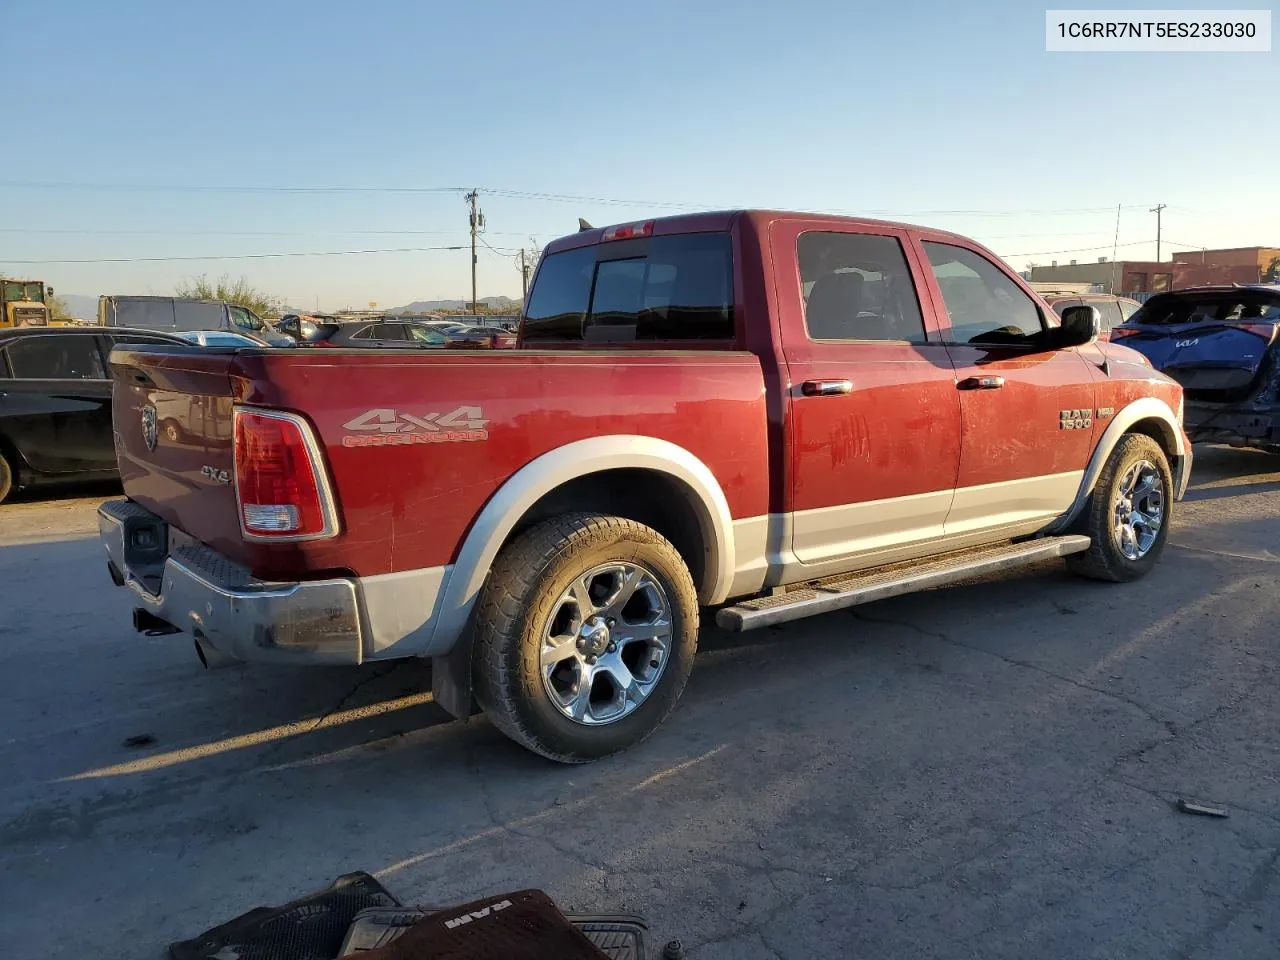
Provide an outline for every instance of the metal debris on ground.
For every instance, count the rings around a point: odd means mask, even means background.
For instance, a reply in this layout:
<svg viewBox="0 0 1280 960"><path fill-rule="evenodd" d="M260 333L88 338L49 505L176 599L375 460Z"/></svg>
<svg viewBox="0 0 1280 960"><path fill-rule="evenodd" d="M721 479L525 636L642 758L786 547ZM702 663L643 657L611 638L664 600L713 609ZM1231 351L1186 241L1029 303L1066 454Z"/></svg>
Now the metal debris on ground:
<svg viewBox="0 0 1280 960"><path fill-rule="evenodd" d="M1212 817L1225 818L1229 816L1228 811L1223 808L1209 806L1179 798L1176 803L1177 809L1181 812L1189 814Z"/></svg>

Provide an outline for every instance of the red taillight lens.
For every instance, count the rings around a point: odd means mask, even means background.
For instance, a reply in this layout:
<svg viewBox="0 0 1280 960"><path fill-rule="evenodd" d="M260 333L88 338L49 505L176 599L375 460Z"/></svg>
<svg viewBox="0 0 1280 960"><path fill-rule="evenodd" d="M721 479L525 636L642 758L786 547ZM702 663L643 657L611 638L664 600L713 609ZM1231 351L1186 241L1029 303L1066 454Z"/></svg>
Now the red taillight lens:
<svg viewBox="0 0 1280 960"><path fill-rule="evenodd" d="M1236 327L1254 334L1264 339L1268 344L1275 339L1277 327L1273 324L1265 323L1239 323L1233 325Z"/></svg>
<svg viewBox="0 0 1280 960"><path fill-rule="evenodd" d="M654 228L654 221L647 221L638 223L614 226L606 229L602 235L602 241L611 241L651 236Z"/></svg>
<svg viewBox="0 0 1280 960"><path fill-rule="evenodd" d="M1130 328L1118 326L1111 329L1110 334L1110 340L1116 340L1142 332L1136 328Z"/></svg>
<svg viewBox="0 0 1280 960"><path fill-rule="evenodd" d="M290 414L259 412L236 409L234 425L235 476L242 532L250 538L307 539L334 535L336 528L332 505L310 439L310 429L303 420Z"/></svg>

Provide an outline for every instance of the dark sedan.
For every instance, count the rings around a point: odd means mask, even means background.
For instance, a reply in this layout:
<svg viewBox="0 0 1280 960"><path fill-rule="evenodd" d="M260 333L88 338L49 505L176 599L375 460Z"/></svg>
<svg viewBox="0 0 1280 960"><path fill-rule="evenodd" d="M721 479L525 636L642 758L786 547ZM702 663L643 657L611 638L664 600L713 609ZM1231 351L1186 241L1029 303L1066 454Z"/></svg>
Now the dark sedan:
<svg viewBox="0 0 1280 960"><path fill-rule="evenodd" d="M460 324L455 332L436 321L415 321L387 319L343 321L330 317L291 315L282 318L277 329L304 345L349 348L380 348L479 349L494 346L491 336L471 332Z"/></svg>
<svg viewBox="0 0 1280 960"><path fill-rule="evenodd" d="M117 467L111 419L111 384L107 359L115 343L188 343L176 336L152 331L95 327L31 327L0 330L0 502L14 491L58 482L114 479Z"/></svg>

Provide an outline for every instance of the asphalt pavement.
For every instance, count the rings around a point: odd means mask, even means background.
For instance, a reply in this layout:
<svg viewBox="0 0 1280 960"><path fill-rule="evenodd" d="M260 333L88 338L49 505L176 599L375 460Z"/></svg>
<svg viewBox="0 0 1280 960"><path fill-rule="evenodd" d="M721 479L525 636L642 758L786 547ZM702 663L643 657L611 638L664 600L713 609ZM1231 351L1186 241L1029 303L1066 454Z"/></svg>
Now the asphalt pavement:
<svg viewBox="0 0 1280 960"><path fill-rule="evenodd" d="M514 888L542 887L568 910L644 915L656 944L680 936L693 958L1274 958L1280 951L1280 720L1277 565L1280 555L1280 457L1201 448L1191 490L1159 568L1137 585L1104 585L1070 578L1058 563L736 637L708 628L683 706L646 745L587 767L553 766L513 746L481 719L449 723L424 693L427 673L416 663L316 670L246 667L204 672L185 637L141 638L130 629L130 596L109 583L92 513L100 497L30 500L0 508L0 913L7 956L26 958L160 958L167 942L192 936L255 905L282 902L354 869L372 872L404 902L455 903ZM1179 797L1227 810L1226 819L1179 813Z"/></svg>

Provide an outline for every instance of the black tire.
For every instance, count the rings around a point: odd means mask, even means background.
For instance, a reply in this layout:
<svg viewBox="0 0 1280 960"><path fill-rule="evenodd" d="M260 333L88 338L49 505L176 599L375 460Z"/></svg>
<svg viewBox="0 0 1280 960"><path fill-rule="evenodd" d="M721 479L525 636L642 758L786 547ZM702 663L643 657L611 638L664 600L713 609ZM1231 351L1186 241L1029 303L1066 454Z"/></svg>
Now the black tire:
<svg viewBox="0 0 1280 960"><path fill-rule="evenodd" d="M1094 579L1115 582L1129 582L1146 575L1156 563L1166 544L1172 519L1174 496L1173 479L1166 455L1158 443L1146 435L1126 434L1117 444L1098 478L1077 530L1091 537L1092 543L1087 552L1072 555L1067 558L1069 570L1077 574ZM1163 485L1162 521L1154 541L1142 556L1135 559L1126 555L1115 527L1114 516L1121 485L1129 469L1142 460L1155 466Z"/></svg>
<svg viewBox="0 0 1280 960"><path fill-rule="evenodd" d="M687 566L675 548L655 530L632 520L596 514L570 514L543 521L523 533L500 552L478 601L473 621L473 671L476 699L495 727L519 744L547 758L564 763L590 762L638 744L657 729L678 703L693 665L699 628L698 596ZM615 562L640 565L664 592L670 615L670 637L661 668L648 694L626 714L602 725L588 726L560 712L543 681L541 659L544 631L561 612L565 591L596 567Z"/></svg>
<svg viewBox="0 0 1280 960"><path fill-rule="evenodd" d="M15 480L13 469L3 452L0 452L0 503L3 503L9 496L13 492Z"/></svg>

